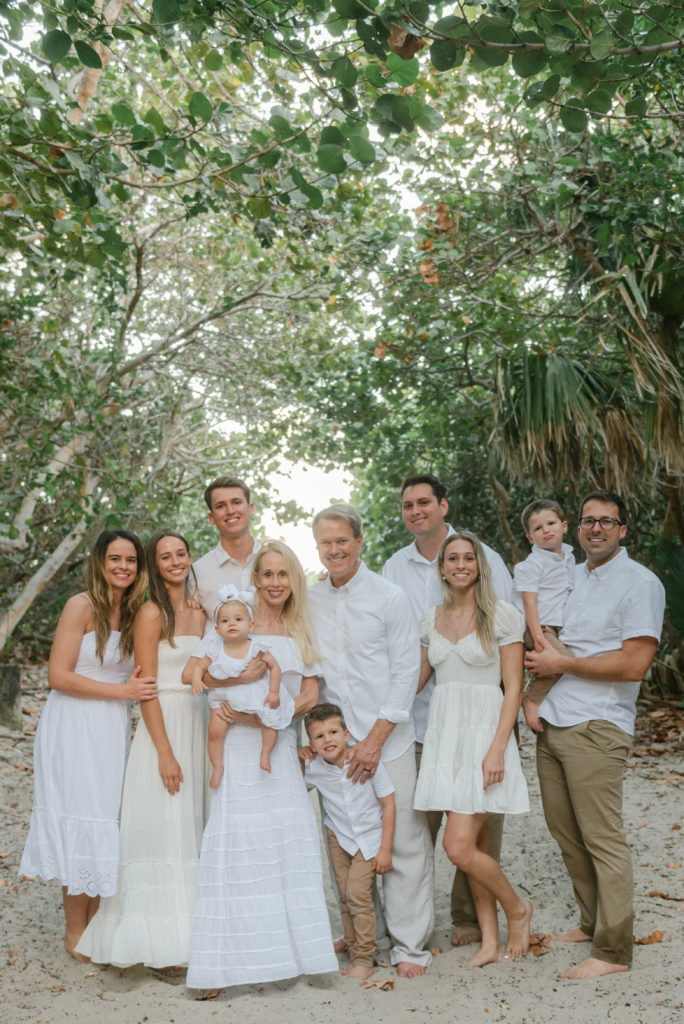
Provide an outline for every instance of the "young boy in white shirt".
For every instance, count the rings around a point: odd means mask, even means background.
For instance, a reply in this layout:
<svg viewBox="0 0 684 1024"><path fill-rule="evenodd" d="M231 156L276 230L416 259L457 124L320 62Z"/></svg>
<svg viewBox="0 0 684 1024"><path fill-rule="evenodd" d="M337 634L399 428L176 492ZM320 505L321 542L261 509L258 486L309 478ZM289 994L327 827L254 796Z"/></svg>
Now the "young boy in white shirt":
<svg viewBox="0 0 684 1024"><path fill-rule="evenodd" d="M558 502L541 498L529 503L520 516L528 540L533 546L529 556L514 567L514 589L521 597L527 624L524 639L525 650L543 650L544 638L557 650L565 654L569 653L557 636L564 623L564 606L574 584L575 560L572 546L562 541L568 525ZM536 732L544 731L538 712L539 704L560 676L555 675L544 677L534 676L527 688L523 702L523 710L528 726Z"/></svg>
<svg viewBox="0 0 684 1024"><path fill-rule="evenodd" d="M381 762L366 782L355 783L347 776L348 742L350 737L340 707L334 704L324 703L316 706L306 715L305 724L311 747L317 756L305 764L305 782L308 789L316 788L322 799L326 837L339 894L344 937L351 960L351 966L342 973L351 978L368 979L373 973L373 956L376 945L376 926L372 891L375 874L383 874L391 869L395 818L394 788Z"/></svg>

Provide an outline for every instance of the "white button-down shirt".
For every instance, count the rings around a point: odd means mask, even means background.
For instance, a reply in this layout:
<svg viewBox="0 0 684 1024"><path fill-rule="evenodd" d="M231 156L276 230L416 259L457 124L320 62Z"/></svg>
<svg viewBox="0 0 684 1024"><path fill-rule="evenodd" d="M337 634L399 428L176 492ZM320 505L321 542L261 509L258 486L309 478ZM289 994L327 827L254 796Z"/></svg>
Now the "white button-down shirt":
<svg viewBox="0 0 684 1024"><path fill-rule="evenodd" d="M436 558L431 561L422 556L415 541L391 555L383 567L382 576L399 586L407 596L417 625L427 609L443 603L443 598ZM501 556L488 546L482 545L490 569L495 596L500 600L513 604L513 588L511 576ZM429 704L434 684L432 678L415 698L412 713L416 736L419 742L423 742L427 726ZM447 524L448 536L455 532L452 526Z"/></svg>
<svg viewBox="0 0 684 1024"><path fill-rule="evenodd" d="M382 839L382 808L378 800L395 792L387 771L380 762L373 777L363 784L355 784L347 777L348 765L339 768L318 756L306 764L305 777L307 788L316 788L322 797L324 816L323 824L332 830L343 849L352 856L360 849L364 859L369 860L377 855Z"/></svg>
<svg viewBox="0 0 684 1024"><path fill-rule="evenodd" d="M220 542L197 561L193 565L198 584L197 599L206 613L209 621L213 621L218 599L218 591L222 585L232 583L241 591L251 584L252 564L261 545L255 538L253 548L244 565L240 563L226 552Z"/></svg>
<svg viewBox="0 0 684 1024"><path fill-rule="evenodd" d="M576 568L575 585L565 609L565 623L559 637L575 657L590 657L621 650L623 641L639 637L660 638L665 604L665 593L662 583L651 571L629 558L625 549L621 548L615 557L590 572L584 563ZM630 682L606 682L583 679L569 673L561 676L540 704L539 715L554 725L565 727L596 719L609 721L628 733L633 734L637 700L641 679Z"/></svg>
<svg viewBox="0 0 684 1024"><path fill-rule="evenodd" d="M335 588L329 577L315 584L310 590L312 618L321 655L322 674L321 699L341 706L348 727L356 742L365 739L378 718L397 723L383 746L382 761L394 760L404 753L416 738L410 713L420 668L420 649L417 626L408 601L399 588L370 570L361 562L354 576L345 584Z"/></svg>
<svg viewBox="0 0 684 1024"><path fill-rule="evenodd" d="M574 584L576 562L571 544L563 543L563 556L556 552L545 550L535 544L525 561L515 564L513 578L516 595L515 603L523 613L522 592L537 593L537 610L541 625L560 627L564 624L564 608Z"/></svg>

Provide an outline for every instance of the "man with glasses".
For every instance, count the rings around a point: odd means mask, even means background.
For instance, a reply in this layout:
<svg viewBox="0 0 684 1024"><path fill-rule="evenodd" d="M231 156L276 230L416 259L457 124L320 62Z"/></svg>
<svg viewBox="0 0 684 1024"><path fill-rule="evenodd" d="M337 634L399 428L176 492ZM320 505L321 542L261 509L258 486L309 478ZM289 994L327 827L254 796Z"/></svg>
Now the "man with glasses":
<svg viewBox="0 0 684 1024"><path fill-rule="evenodd" d="M539 706L544 728L537 741L537 765L546 822L560 849L571 879L580 912L580 925L557 937L566 942L592 942L590 957L558 975L562 978L583 979L628 970L631 964L633 908L631 855L622 824L622 782L624 766L631 744L640 682L654 659L662 627L665 599L664 588L654 573L630 559L620 543L627 533L627 510L621 497L609 491L596 491L586 496L580 505L578 535L587 560L576 569L575 586L566 606L564 626L559 636L572 655L559 654L549 644L542 652L528 652L525 666L539 675L563 673Z"/></svg>

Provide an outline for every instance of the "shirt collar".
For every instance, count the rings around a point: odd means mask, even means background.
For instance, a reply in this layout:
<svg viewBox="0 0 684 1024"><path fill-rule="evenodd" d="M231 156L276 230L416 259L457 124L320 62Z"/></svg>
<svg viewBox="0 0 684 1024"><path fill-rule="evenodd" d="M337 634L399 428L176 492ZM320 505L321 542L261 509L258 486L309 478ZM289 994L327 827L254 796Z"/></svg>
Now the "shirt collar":
<svg viewBox="0 0 684 1024"><path fill-rule="evenodd" d="M409 560L420 564L435 565L437 561L437 555L434 560L430 561L421 554L418 548L416 540L408 547L408 556ZM447 537L451 536L455 531L453 527L449 524L445 524L447 527Z"/></svg>
<svg viewBox="0 0 684 1024"><path fill-rule="evenodd" d="M611 559L607 562L594 568L593 570L589 571L586 560L582 566L587 576L592 576L600 580L608 579L613 574L619 571L624 567L625 561L629 558L625 547L620 547L618 553Z"/></svg>
<svg viewBox="0 0 684 1024"><path fill-rule="evenodd" d="M338 587L333 586L330 575L329 574L323 582L327 586L328 590L334 593L340 593L344 592L353 593L358 587L363 585L364 578L369 572L364 562L360 558L358 569L348 582Z"/></svg>
<svg viewBox="0 0 684 1024"><path fill-rule="evenodd" d="M230 563L243 567L243 563L239 562L224 549L220 541L219 541L214 550L219 567ZM253 547L252 551L248 556L244 565L248 565L255 556L260 548L260 544L256 538L253 538Z"/></svg>
<svg viewBox="0 0 684 1024"><path fill-rule="evenodd" d="M564 560L560 554L556 552L549 551L540 547L539 545L533 543L533 550L536 556L544 558L548 560ZM571 545L563 542L562 546L565 557L574 550Z"/></svg>

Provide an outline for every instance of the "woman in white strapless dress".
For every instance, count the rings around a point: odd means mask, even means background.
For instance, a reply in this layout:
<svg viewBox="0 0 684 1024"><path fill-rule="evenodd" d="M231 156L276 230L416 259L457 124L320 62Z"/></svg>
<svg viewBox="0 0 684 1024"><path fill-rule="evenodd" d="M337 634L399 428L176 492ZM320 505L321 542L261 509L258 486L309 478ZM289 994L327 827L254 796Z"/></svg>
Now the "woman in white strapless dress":
<svg viewBox="0 0 684 1024"><path fill-rule="evenodd" d="M116 892L119 848L119 810L130 731L130 700L152 700L157 693L154 678L133 670L133 622L142 602L147 581L141 540L126 530L105 530L97 537L89 563L87 591L68 599L58 623L48 665L48 682L51 690L37 730L34 751L34 796L29 833L19 869L21 875L46 879L57 878L62 882L65 919L64 949L79 960L75 948L100 899Z"/></svg>
<svg viewBox="0 0 684 1024"><path fill-rule="evenodd" d="M448 811L443 844L451 861L468 875L482 935L482 946L469 963L479 967L501 959L496 903L500 902L508 921L508 940L504 956L508 959L523 956L528 950L532 904L520 900L497 863L488 853L488 813L526 813L530 805L513 731L522 699L524 618L512 605L494 599L488 562L476 536L463 530L447 536L437 557L445 603L426 612L420 624L422 658L419 691L435 671L435 679L414 802L415 809ZM503 678L504 695L499 687Z"/></svg>
<svg viewBox="0 0 684 1024"><path fill-rule="evenodd" d="M207 699L193 696L181 680L182 671L205 628L204 612L187 606L188 579L192 571L190 551L184 537L170 530L160 530L151 537L147 550L151 600L142 607L135 624L135 659L145 672L156 675L159 692L158 699L143 705L126 769L121 810L119 886L115 895L103 901L82 937L77 951L96 962L125 967L138 963L169 972L187 963L201 841L207 807L208 760L206 756Z"/></svg>

